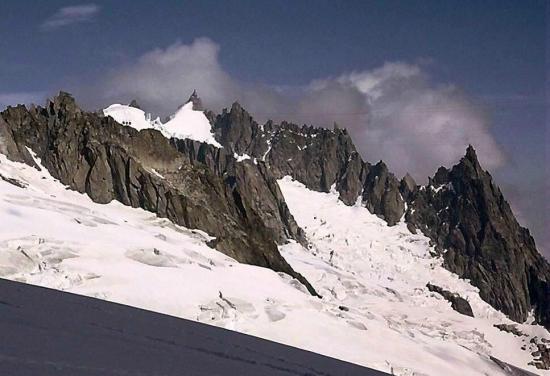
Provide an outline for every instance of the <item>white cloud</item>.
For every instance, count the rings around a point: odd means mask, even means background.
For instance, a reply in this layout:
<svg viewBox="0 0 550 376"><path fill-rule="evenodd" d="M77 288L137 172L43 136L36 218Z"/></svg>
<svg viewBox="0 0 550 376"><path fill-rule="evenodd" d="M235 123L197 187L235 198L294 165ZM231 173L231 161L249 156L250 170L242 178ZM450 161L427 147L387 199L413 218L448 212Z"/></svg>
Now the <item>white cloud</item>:
<svg viewBox="0 0 550 376"><path fill-rule="evenodd" d="M84 5L79 5L63 7L59 9L42 23L41 27L45 30L50 30L70 25L72 24L86 22L91 20L100 12L100 7L95 4L86 4Z"/></svg>
<svg viewBox="0 0 550 376"><path fill-rule="evenodd" d="M330 127L335 122L349 130L357 147L366 159L372 162L383 159L398 176L409 172L422 182L440 166L450 166L462 157L469 143L475 146L483 166L492 170L504 164L504 155L490 131L490 124L484 108L474 102L453 85L432 83L427 72L419 66L402 63L388 63L376 69L345 74L338 77L315 80L296 101L295 108L286 119Z"/></svg>
<svg viewBox="0 0 550 376"><path fill-rule="evenodd" d="M178 42L164 49L156 49L144 54L133 64L119 68L108 74L99 91L105 100L114 101L128 101L135 98L145 107L160 113L170 113L187 99L194 89L199 89L202 97L211 105L221 108L238 89L237 84L221 67L218 60L219 47L209 39L201 38L188 45Z"/></svg>
<svg viewBox="0 0 550 376"><path fill-rule="evenodd" d="M341 76L337 80L347 86L358 89L365 96L368 117L363 121L352 121L348 120L346 124L354 135L358 146L367 158L383 159L399 174L409 172L421 178L428 176L440 165L450 166L462 156L467 145L472 144L478 151L482 164L489 169L500 167L504 161L504 156L490 131L490 124L484 108L474 102L453 85L431 83L428 74L417 66L400 63L389 63L375 70Z"/></svg>
<svg viewBox="0 0 550 376"><path fill-rule="evenodd" d="M409 172L423 181L441 165L451 166L463 155L468 144L473 144L478 151L482 164L489 169L500 167L505 157L491 134L488 119L483 108L476 104L453 85L432 83L428 73L421 66L398 62L385 64L377 69L348 73L337 77L317 79L305 87L289 87L281 88L247 84L234 79L224 70L219 61L219 46L210 39L200 38L190 44L176 43L164 49L156 49L144 54L133 63L112 71L88 97L102 96L102 105L117 102L128 102L135 97L144 108L166 116L185 101L193 90L197 89L207 107L217 111L238 99L260 122L269 118L331 127L336 122L349 129L358 148L366 159L372 162L382 159L399 175Z"/></svg>

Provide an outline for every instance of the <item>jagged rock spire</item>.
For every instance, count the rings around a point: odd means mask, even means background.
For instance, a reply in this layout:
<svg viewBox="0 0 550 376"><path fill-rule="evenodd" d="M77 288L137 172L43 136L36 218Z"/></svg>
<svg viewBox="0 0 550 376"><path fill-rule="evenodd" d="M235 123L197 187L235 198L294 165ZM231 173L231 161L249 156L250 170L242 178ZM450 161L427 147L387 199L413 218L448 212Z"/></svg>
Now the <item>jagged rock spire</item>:
<svg viewBox="0 0 550 376"><path fill-rule="evenodd" d="M470 144L467 148L464 156L461 160L458 166L461 166L464 171L473 176L476 175L483 175L484 171L481 166L478 159L477 154L473 146Z"/></svg>
<svg viewBox="0 0 550 376"><path fill-rule="evenodd" d="M136 99L134 99L130 102L129 106L135 108L142 110L140 109L142 109L139 105Z"/></svg>
<svg viewBox="0 0 550 376"><path fill-rule="evenodd" d="M49 100L49 104L50 110L56 112L63 111L70 115L80 114L82 111L71 94L63 91L60 91L56 96Z"/></svg>
<svg viewBox="0 0 550 376"><path fill-rule="evenodd" d="M471 144L469 144L466 150L465 158L466 158L472 161L477 161L477 156L476 152L474 148Z"/></svg>
<svg viewBox="0 0 550 376"><path fill-rule="evenodd" d="M480 289L480 297L515 321L524 322L532 310L538 323L550 328L550 266L538 252L529 231L519 225L503 195L492 179L491 175L480 166L475 149L469 145L463 158L450 169L440 167L434 177L430 179L430 185L434 183L436 189L422 189L409 196L407 202L409 208L404 220L414 228L419 229L432 240L438 251L442 252L445 267L463 278L469 279L473 285Z"/></svg>
<svg viewBox="0 0 550 376"><path fill-rule="evenodd" d="M204 109L201 98L198 95L195 89L189 98L186 102L186 104L190 102L194 103L193 104L193 110L198 111L204 111Z"/></svg>
<svg viewBox="0 0 550 376"><path fill-rule="evenodd" d="M73 97L70 93L64 91L60 91L59 93L50 100L50 102L56 105L70 104L74 104L75 103L75 99Z"/></svg>
<svg viewBox="0 0 550 376"><path fill-rule="evenodd" d="M417 184L413 177L408 173L405 175L400 182L400 191L403 198L403 199L407 201L416 191L417 189Z"/></svg>

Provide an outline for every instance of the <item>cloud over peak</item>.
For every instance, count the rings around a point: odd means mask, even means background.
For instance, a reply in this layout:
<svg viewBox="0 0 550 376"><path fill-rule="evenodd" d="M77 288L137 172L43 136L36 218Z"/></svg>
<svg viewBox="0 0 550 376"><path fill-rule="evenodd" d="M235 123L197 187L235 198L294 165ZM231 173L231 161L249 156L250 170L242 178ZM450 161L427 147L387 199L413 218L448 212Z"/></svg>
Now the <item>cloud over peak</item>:
<svg viewBox="0 0 550 376"><path fill-rule="evenodd" d="M76 5L59 8L54 14L49 17L40 25L43 30L50 30L55 29L73 24L85 22L92 20L100 11L100 7L95 4L86 4L82 5Z"/></svg>
<svg viewBox="0 0 550 376"><path fill-rule="evenodd" d="M207 99L210 106L220 107L227 103L228 98L238 91L237 84L222 68L218 60L219 46L207 38L197 38L189 45L177 42L165 48L157 48L142 55L135 62L117 69L109 74L99 90L107 101L119 101L135 97L145 106L157 112L167 114L174 110L186 100L194 89L198 89L202 98Z"/></svg>
<svg viewBox="0 0 550 376"><path fill-rule="evenodd" d="M135 60L110 72L94 91L84 97L94 98L93 107L136 99L147 109L161 115L169 114L185 101L193 90L197 89L207 107L217 112L237 100L261 122L270 119L277 121L284 120L329 127L335 122L349 130L359 150L367 161L383 159L398 176L409 172L422 182L441 165L452 165L462 157L468 144L474 145L484 166L493 170L504 163L504 156L490 131L490 122L484 108L477 104L454 85L433 82L424 66L402 62L389 62L374 69L345 73L340 76L316 79L304 87L290 86L282 88L243 82L231 76L219 63L220 46L208 38L199 38L188 44L177 42L166 48L158 48L144 54Z"/></svg>
<svg viewBox="0 0 550 376"><path fill-rule="evenodd" d="M500 167L504 162L504 156L490 131L490 123L485 108L466 95L454 85L433 83L428 73L418 66L401 63L387 63L375 70L343 75L336 80L351 88L355 88L365 96L365 112L369 115L361 119L355 119L346 124L357 140L359 148L367 158L384 159L399 174L410 172L421 178L428 176L440 165L448 166L456 162L464 153L467 144L475 145L483 164L490 169Z"/></svg>

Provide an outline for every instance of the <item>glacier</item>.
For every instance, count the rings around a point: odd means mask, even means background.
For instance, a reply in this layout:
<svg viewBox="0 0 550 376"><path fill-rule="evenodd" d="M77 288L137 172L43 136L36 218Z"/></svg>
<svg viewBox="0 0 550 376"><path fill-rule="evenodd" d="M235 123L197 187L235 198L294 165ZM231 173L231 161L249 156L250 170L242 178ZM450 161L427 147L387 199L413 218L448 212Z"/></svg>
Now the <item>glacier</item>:
<svg viewBox="0 0 550 376"><path fill-rule="evenodd" d="M11 161L0 154L0 212L3 219L0 234L0 277L125 304L230 329L319 353L401 376L440 375L509 375L492 360L491 356L541 375L550 375L550 371L538 370L528 365L533 349L528 339L535 336L550 340L550 333L539 325L516 324L479 298L478 289L443 268L440 259L432 255L429 239L422 235L410 233L403 222L392 227L359 205L347 206L337 199L339 194L314 192L288 177L278 181L288 206L307 236L309 248L291 241L279 247L286 260L315 286L323 299L311 296L299 282L283 273L241 263L207 246L212 237L202 231L181 227L144 210L128 207L114 201L103 205L92 202L88 196L69 190L41 167L40 171L27 165ZM476 318L457 314L446 300L425 288L429 281L467 298ZM525 336L516 336L493 327L502 323L515 325Z"/></svg>

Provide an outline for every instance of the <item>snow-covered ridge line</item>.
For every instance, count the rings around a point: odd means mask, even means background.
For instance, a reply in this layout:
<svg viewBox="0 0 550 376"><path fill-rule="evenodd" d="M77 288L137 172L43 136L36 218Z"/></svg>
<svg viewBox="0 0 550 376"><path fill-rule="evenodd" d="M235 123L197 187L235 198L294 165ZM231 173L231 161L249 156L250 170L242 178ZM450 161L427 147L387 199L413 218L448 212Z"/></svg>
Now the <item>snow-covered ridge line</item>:
<svg viewBox="0 0 550 376"><path fill-rule="evenodd" d="M168 122L164 123L158 118L151 120L150 114L146 114L143 110L128 105L114 104L104 109L102 114L109 116L122 125L133 127L138 130L149 129L155 129L160 131L165 137L169 138L173 137L181 139L189 139L210 144L218 148L222 147L215 139L212 133L211 124L203 112L194 110L192 102L188 102L179 109L171 118Z"/></svg>

